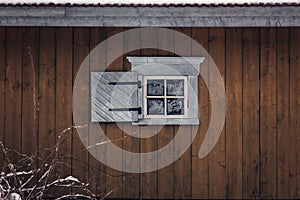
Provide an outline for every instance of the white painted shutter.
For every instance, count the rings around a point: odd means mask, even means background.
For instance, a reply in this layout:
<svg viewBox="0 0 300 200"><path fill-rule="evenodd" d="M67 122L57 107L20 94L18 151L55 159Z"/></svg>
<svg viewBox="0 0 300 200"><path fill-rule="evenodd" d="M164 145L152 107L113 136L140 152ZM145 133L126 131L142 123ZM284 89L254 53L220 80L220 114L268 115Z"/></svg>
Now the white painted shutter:
<svg viewBox="0 0 300 200"><path fill-rule="evenodd" d="M137 72L91 72L91 106L92 122L129 122L138 121L138 116L141 112L142 108L138 107L138 92L141 88L141 83L138 79Z"/></svg>

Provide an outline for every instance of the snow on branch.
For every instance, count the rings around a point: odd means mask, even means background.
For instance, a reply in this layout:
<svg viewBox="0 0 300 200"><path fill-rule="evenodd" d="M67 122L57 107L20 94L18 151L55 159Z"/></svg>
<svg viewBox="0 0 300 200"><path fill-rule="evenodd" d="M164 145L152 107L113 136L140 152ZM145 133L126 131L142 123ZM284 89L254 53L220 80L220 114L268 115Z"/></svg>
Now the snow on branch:
<svg viewBox="0 0 300 200"><path fill-rule="evenodd" d="M55 198L58 199L76 198L81 199L96 199L97 197L103 199L110 195L115 190L121 186L117 186L114 190L108 192L103 196L93 193L89 188L89 183L82 182L79 178L69 175L63 178L60 174L57 173L57 169L62 167L64 163L60 158L64 153L60 151L64 136L69 133L70 135L73 128L86 128L87 124L83 126L73 126L65 129L57 135L57 143L51 148L47 148L47 151L51 150L51 152L47 154L46 158L38 157L38 155L35 151L32 155L27 155L5 147L3 143L0 140L0 151L2 150L5 159L2 167L1 168L0 179L0 199L10 199L10 198L19 200L36 199L43 199L48 196L50 188L56 188L61 187L66 188L66 191L70 188L76 188L77 193L71 192ZM29 158L30 162L35 162L39 160L41 164L40 167L36 168L37 165L32 163L28 163L28 159L23 158ZM109 142L114 142L115 140L109 140L105 142L98 143L95 145L103 145ZM18 161L13 161L12 157L17 156L15 155L22 157ZM121 138L116 140L121 140Z"/></svg>

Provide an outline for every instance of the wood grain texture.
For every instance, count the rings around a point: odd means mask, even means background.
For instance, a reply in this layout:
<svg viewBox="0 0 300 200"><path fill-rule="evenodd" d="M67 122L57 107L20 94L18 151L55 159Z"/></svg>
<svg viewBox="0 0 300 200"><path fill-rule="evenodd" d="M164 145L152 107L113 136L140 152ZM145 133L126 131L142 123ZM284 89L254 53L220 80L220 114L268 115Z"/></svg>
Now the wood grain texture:
<svg viewBox="0 0 300 200"><path fill-rule="evenodd" d="M266 29L262 28L261 31L261 45L260 58L261 56L260 65L260 109L260 162L260 196L263 198L276 198L276 168L273 167L276 166L277 147L276 149L277 135L276 127L277 129L276 114L276 29Z"/></svg>
<svg viewBox="0 0 300 200"><path fill-rule="evenodd" d="M289 187L290 194L290 198L300 198L300 170L299 166L300 160L300 142L299 144L300 138L299 134L300 126L300 80L300 53L299 49L300 41L300 28L292 28L290 34L290 177L290 189Z"/></svg>
<svg viewBox="0 0 300 200"><path fill-rule="evenodd" d="M98 48L96 47L107 38L107 28L90 28L90 51L95 50L94 54L90 58L90 72L96 71L100 72L105 70L106 64L106 49ZM97 194L97 197L104 197L106 194L106 166L100 162L89 153L89 179L91 192L92 191ZM103 138L100 138L98 133L99 131L99 123L90 123L89 130L89 140L90 144L96 141L104 142L107 139ZM107 125L105 123L101 123L100 126L106 135L106 129ZM106 152L102 152L100 156L106 158Z"/></svg>
<svg viewBox="0 0 300 200"><path fill-rule="evenodd" d="M167 198L172 199L174 196L174 165L173 163L164 168L157 171L157 198ZM161 32L162 33L158 33L162 36L158 38L158 46L157 55L160 56L170 56L174 55L173 52L169 52L162 50L163 48L168 49L174 49L175 51L175 46L174 42L175 38L173 32L171 36ZM165 126L158 126L156 127L160 130L157 135L157 148L159 149L165 146L166 145L173 139L174 135L174 127L171 125L167 125ZM173 144L171 150L170 148L171 155L174 151L173 146L175 145Z"/></svg>
<svg viewBox="0 0 300 200"><path fill-rule="evenodd" d="M227 103L226 126L226 198L242 198L242 50L242 29L238 28L227 28L226 31L226 89Z"/></svg>
<svg viewBox="0 0 300 200"><path fill-rule="evenodd" d="M38 141L39 149L38 153L43 161L39 162L37 166L41 167L45 166L45 162L48 162L49 159L45 159L48 157L56 143L56 130L55 126L56 122L56 82L55 47L56 40L55 33L55 28L40 28L39 55L39 117ZM49 181L54 181L55 175L52 173L49 177ZM52 194L53 197L55 193L55 189L50 189L48 194Z"/></svg>
<svg viewBox="0 0 300 200"><path fill-rule="evenodd" d="M61 132L67 128L70 128L72 125L72 78L73 73L72 64L72 55L73 33L72 28L57 28L56 31L56 132L57 138ZM71 157L72 135L72 131L69 131L62 135L61 136L62 140L61 147L60 161L64 163L59 166L57 173L60 177L64 178L71 175ZM62 195L71 191L68 189L64 189L58 188L55 194Z"/></svg>
<svg viewBox="0 0 300 200"><path fill-rule="evenodd" d="M145 173L140 174L140 198L157 198L157 172L153 171L155 172L151 172ZM158 138L157 134L149 138L144 138L140 139L140 152L144 153L149 152L155 151L157 148L157 142ZM154 36L157 34L155 31L147 31L149 32L142 31L140 36L141 42L141 46L155 45L158 44L158 37ZM141 125L140 130L140 134L150 134L157 131L157 126L155 126L151 125L151 126L142 127ZM141 55L144 56L156 56L157 54L157 49L141 49ZM141 170L142 169L147 169L155 167L156 163L156 160L149 160L149 162L145 163L140 163Z"/></svg>
<svg viewBox="0 0 300 200"><path fill-rule="evenodd" d="M40 28L40 36L39 69L39 93L40 97L39 122L39 140L38 142L40 147L49 148L54 146L56 141L55 132L55 70L55 28ZM49 154L42 149L40 152L40 157L44 158Z"/></svg>
<svg viewBox="0 0 300 200"><path fill-rule="evenodd" d="M144 199L151 198L156 198L157 194L157 172L153 172L141 173L140 176L140 198ZM149 138L144 138L140 139L140 152L143 153L151 152L156 150L157 148L157 136L155 135ZM151 169L151 168L155 167L157 161L155 160L147 160L147 162L141 163L140 164L140 169L143 170ZM154 126L151 127L140 127L140 133L145 134L151 134L158 129Z"/></svg>
<svg viewBox="0 0 300 200"><path fill-rule="evenodd" d="M243 144L243 198L259 198L259 139L258 135L259 131L259 47L259 29L251 29L245 28L243 31L243 97L243 136L242 140Z"/></svg>
<svg viewBox="0 0 300 200"><path fill-rule="evenodd" d="M6 94L5 105L5 143L6 147L21 152L22 148L21 146L22 142L22 79L22 28L7 28L6 33L6 72L6 79L5 90ZM16 163L20 156L12 156L12 162Z"/></svg>
<svg viewBox="0 0 300 200"><path fill-rule="evenodd" d="M208 175L209 168L208 161L208 157L200 159L198 156L200 148L206 134L208 128L209 122L209 95L207 86L204 81L200 74L198 78L198 85L199 97L199 101L200 123L199 127L193 126L193 131L197 131L197 134L192 145L192 177L191 175L192 181L192 198L208 198L208 188L209 184ZM192 28L192 38L197 42L208 52L208 28ZM209 59L205 58L204 62L201 64L200 68L201 74L205 74L205 76L209 76ZM198 49L192 49L192 56L206 55L202 51Z"/></svg>
<svg viewBox="0 0 300 200"><path fill-rule="evenodd" d="M226 194L225 182L223 181L226 177L225 148L225 127L223 127L223 130L219 139L215 146L208 156L209 168L208 172L209 176L208 183L209 181L209 198L223 198ZM225 59L226 61L225 52L225 28L210 28L208 37L209 45L209 54L218 68L225 84ZM214 76L213 78L210 72L209 81L209 85L212 86L214 85ZM202 96L200 93L200 97ZM211 112L211 108L209 111ZM211 106L211 104L208 105Z"/></svg>
<svg viewBox="0 0 300 200"><path fill-rule="evenodd" d="M289 82L290 78L289 57L289 28L282 29L277 29L277 47L276 51L277 67L277 95L276 93L277 101L277 158L277 198L289 198L289 187L290 189L289 180L289 164L290 150L289 152L290 144L290 139L289 135L290 129L290 123L289 125L290 118L289 107L290 99Z"/></svg>
<svg viewBox="0 0 300 200"><path fill-rule="evenodd" d="M123 183L123 198L139 198L140 192L140 174L136 173L125 173L124 171L123 176L124 176ZM139 134L139 127L137 126L133 126L133 125L129 123L125 123L124 126L124 139L123 148L127 151L138 153L139 151L139 140L138 138L127 135L127 133ZM139 165L139 160L135 160L127 159L123 158L123 166L126 166Z"/></svg>
<svg viewBox="0 0 300 200"><path fill-rule="evenodd" d="M139 56L140 54L141 39L141 35L140 31L136 31L135 34L126 34L123 38L123 45L124 43L123 50L124 55L123 58L124 61L123 66L123 71L131 71L131 65L126 58L128 56ZM140 188L140 184L139 180L140 174L136 173L123 173L124 177L123 182L123 198L139 198ZM123 130L124 134L123 149L128 150L126 151L134 152L138 153L140 148L139 143L139 138L128 135L134 133L137 135L139 134L139 127L135 126L130 123L124 123L124 128ZM139 165L139 161L128 159L123 158L123 166ZM123 31L127 31L131 29L123 29ZM138 49L134 51L130 51L130 49L134 49Z"/></svg>
<svg viewBox="0 0 300 200"><path fill-rule="evenodd" d="M39 42L39 32L38 28L25 28L23 34L22 60L22 67L23 71L22 78L23 82L22 93L22 152L28 155L31 155L37 152L37 139L38 117L38 112L37 108L38 104L38 92L39 94L38 86L39 54L38 50Z"/></svg>
<svg viewBox="0 0 300 200"><path fill-rule="evenodd" d="M84 128L80 130L82 135L83 136L79 137L77 130L73 128L72 147L72 175L80 180L85 183L89 182L88 181L88 152L86 148L82 143L88 144L89 137L88 134L88 128ZM79 69L84 71L89 72L89 62L86 66L85 64L81 65L84 60L88 55L90 50L89 47L89 29L83 28L73 28L73 38L74 36L73 43L73 82L74 84ZM86 101L85 97L89 95L89 91L85 89L86 85L89 85L89 80L76 80L81 82L82 88L80 88L80 93L78 101L80 101L81 106L88 108L89 106L89 101ZM89 113L81 113L80 117L83 124L78 124L82 126L89 123ZM75 189L72 191L77 193L83 191L80 189ZM82 69L79 68L82 67Z"/></svg>
<svg viewBox="0 0 300 200"><path fill-rule="evenodd" d="M0 140L4 146L5 143L5 60L5 36L6 28L2 27L0 29ZM4 162L4 154L1 150L0 155L0 166L3 166Z"/></svg>
<svg viewBox="0 0 300 200"><path fill-rule="evenodd" d="M22 78L23 82L22 87L22 145L22 152L28 156L37 155L38 151L38 142L37 144L38 136L38 98L39 90L38 88L39 54L38 48L39 44L39 28L27 28L23 30L22 55ZM33 179L29 182L28 186L35 186L37 179ZM37 169L37 162L32 163L34 169Z"/></svg>
<svg viewBox="0 0 300 200"><path fill-rule="evenodd" d="M183 155L178 159L174 163L174 198L191 198L191 147L189 147ZM192 52L191 43L191 39L186 37L183 41L176 37L175 33L175 54L183 56L190 56ZM186 140L191 140L191 134L192 126L174 126L174 134L186 134ZM175 28L175 31L177 31L187 35L190 37L192 32L192 28ZM178 141L178 143L174 142L174 150L175 152L182 147L181 141Z"/></svg>
<svg viewBox="0 0 300 200"><path fill-rule="evenodd" d="M107 71L123 71L123 56L113 59L115 55L123 55L123 38L122 36L117 39L111 41L107 43L107 63L108 66ZM123 195L123 173L107 166L106 171L106 193L110 193L109 198L121 198ZM107 126L107 137L116 145L120 148L123 148L123 134L122 130L118 127L116 123L108 123ZM107 36L110 37L123 31L123 28L108 28ZM109 153L111 152L106 152L106 156L114 156ZM113 60L110 65L109 60ZM119 161L114 161L117 162Z"/></svg>

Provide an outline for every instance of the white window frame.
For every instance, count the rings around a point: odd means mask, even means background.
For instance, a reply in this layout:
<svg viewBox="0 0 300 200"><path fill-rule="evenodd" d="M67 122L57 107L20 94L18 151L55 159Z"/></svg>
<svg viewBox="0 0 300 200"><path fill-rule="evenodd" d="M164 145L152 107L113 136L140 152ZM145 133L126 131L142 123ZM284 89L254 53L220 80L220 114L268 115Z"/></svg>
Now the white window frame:
<svg viewBox="0 0 300 200"><path fill-rule="evenodd" d="M144 110L144 118L149 118L147 119L156 118L161 118L174 119L187 118L188 114L188 108L187 103L188 103L187 99L188 99L187 77L185 76L144 76L143 81L143 96L144 106L143 104ZM167 99L170 98L180 98L184 99L184 114L182 115L167 115ZM152 98L163 98L164 100L164 115L150 115L146 114L148 113L147 99L151 99ZM167 93L167 89L166 84L167 80L183 80L184 82L184 92L183 96L168 96ZM164 80L164 95L162 96L148 96L147 93L147 81L150 80Z"/></svg>
<svg viewBox="0 0 300 200"><path fill-rule="evenodd" d="M203 57L139 57L133 56L126 57L131 64L131 71L138 73L138 80L144 85L137 91L138 97L136 105L141 108L142 108L142 112L138 116L138 120L133 122L134 125L197 125L200 123L199 108L198 102L199 98L198 89L198 77L200 73L200 65L205 58ZM147 106L145 102L146 99L145 94L146 89L144 86L145 82L143 77L152 77L150 78L158 77L162 78L163 77L170 77L170 79L175 79L175 77L186 77L187 83L184 87L187 87L186 92L186 96L185 100L187 100L185 111L185 116L179 115L170 115L170 117L160 115L148 117L147 114Z"/></svg>

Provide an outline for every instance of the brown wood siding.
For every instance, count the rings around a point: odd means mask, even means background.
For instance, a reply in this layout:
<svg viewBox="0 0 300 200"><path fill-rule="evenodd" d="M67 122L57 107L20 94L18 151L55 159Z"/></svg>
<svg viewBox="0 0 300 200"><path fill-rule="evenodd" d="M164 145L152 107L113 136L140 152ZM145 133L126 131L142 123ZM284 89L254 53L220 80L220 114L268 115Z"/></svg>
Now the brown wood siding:
<svg viewBox="0 0 300 200"><path fill-rule="evenodd" d="M5 28L1 28L3 29L0 29L0 35L1 41L0 46L1 44L0 51L0 62L1 67L0 74L0 131L0 139L3 144L5 140L5 134L4 136L5 129L5 125L4 127L5 121L5 117L4 119L5 113L5 71L5 33L6 29ZM0 165L3 166L4 156L3 152L1 152L0 155Z"/></svg>
<svg viewBox="0 0 300 200"><path fill-rule="evenodd" d="M140 174L140 193L140 198L157 198L158 194L157 193L158 188L156 187L157 185L157 172L148 172L150 173L146 173ZM157 136L152 136L154 137L140 139L140 152L144 153L153 151L158 148L157 147L158 142L157 140ZM156 37L155 40L151 40L151 35L156 33L143 31L140 34L140 44L139 46L151 44L152 43L157 44L159 39L160 38ZM137 51L135 55L153 56L157 56L158 52L157 53L157 49L140 49L142 50L138 53ZM153 126L152 130L146 127L140 127L139 130L139 134L144 133L150 133L154 131L158 128L157 126ZM151 164L142 165L141 164L140 169L146 169L155 166L155 161L154 163L150 165ZM173 135L173 132L169 132L170 135ZM166 176L168 177L167 173ZM170 187L172 186L171 184Z"/></svg>
<svg viewBox="0 0 300 200"><path fill-rule="evenodd" d="M225 164L226 160L225 153L225 128L223 128L223 131L216 145L209 155L208 157L209 161L208 165L209 167L209 186L208 184L209 192L209 198L224 198L226 194L226 186L225 181L219 183L219 180L226 180L226 169ZM219 47L224 46L225 42L225 28L217 28L215 29L209 29L209 52L217 66L219 70L224 81L226 80L225 77L225 48L221 48ZM210 80L210 84L214 84Z"/></svg>
<svg viewBox="0 0 300 200"><path fill-rule="evenodd" d="M259 198L259 169L258 171L259 163L259 139L258 135L259 131L259 66L259 46L259 29L245 29L243 36L243 142L243 197L255 198Z"/></svg>
<svg viewBox="0 0 300 200"><path fill-rule="evenodd" d="M73 28L56 28L56 47L55 51L56 67L56 78L55 76L56 83L55 114L56 136L59 137L59 133L63 131L67 127L72 127L72 96L73 74ZM66 134L62 135L63 139L61 147L62 154L60 154L60 160L64 163L61 167L57 172L62 177L66 177L72 173L72 145L73 131L71 131ZM55 193L60 195L64 193L64 188L58 188ZM48 138L44 138L45 141ZM71 192L68 188L67 190Z"/></svg>
<svg viewBox="0 0 300 200"><path fill-rule="evenodd" d="M88 153L85 149L85 147L82 143L77 133L76 128L73 133L72 152L72 173L74 177L77 177L84 182L88 182ZM82 62L85 58L89 51L89 29L83 28L74 28L73 31L74 42L73 45L73 84L75 79ZM81 117L84 119L86 123L89 119L89 113L82 113ZM81 101L82 105L89 106L89 102L82 101ZM88 135L88 129L83 129L84 133L82 134ZM86 143L89 137L84 137ZM81 191L75 190L76 194ZM84 96L89 94L81 94Z"/></svg>
<svg viewBox="0 0 300 200"><path fill-rule="evenodd" d="M55 97L56 99L56 58L55 54L56 50L56 39L55 28L40 28L40 32L39 39L40 37L39 56L39 65L38 69L39 75L39 86L38 91L40 96L39 103L39 111L38 116L39 120L38 122L39 126L38 133L38 144L40 148L38 153L40 157L45 158L51 152L50 148L54 146L57 140L56 135L56 113L55 115L56 102ZM41 169L45 164L44 162L39 162L38 165ZM53 181L55 177L50 175L49 180ZM53 189L48 192L53 193L56 191Z"/></svg>
<svg viewBox="0 0 300 200"><path fill-rule="evenodd" d="M290 114L290 130L289 134L290 142L289 156L290 172L290 188L289 186L290 194L290 198L299 198L300 194L299 186L300 182L300 170L299 166L300 160L300 153L299 155L300 147L299 143L300 137L299 131L300 125L300 91L299 93L300 87L300 60L299 56L300 52L299 49L300 41L298 37L300 33L300 28L290 29L290 77L289 94L290 110L289 108Z"/></svg>
<svg viewBox="0 0 300 200"><path fill-rule="evenodd" d="M105 196L106 192L106 166L99 162L91 155L89 155L89 175L90 189L100 196L102 197ZM90 31L90 49L92 49L107 38L107 29L99 28L91 28ZM107 60L106 56L106 52L102 52L98 51L94 54L99 55L92 58L90 58L90 71L103 71L105 70L104 66L106 66L106 60ZM94 141L98 139L100 139L100 141L104 141L104 139L102 138L97 138L97 134L90 134L89 142L90 141ZM89 127L90 133L95 133L97 128L97 124L93 124ZM102 123L104 124L101 124L101 128L106 132L106 124ZM106 158L106 152L104 152L101 156L105 158ZM97 66L92 63L101 63L99 64L101 65Z"/></svg>
<svg viewBox="0 0 300 200"><path fill-rule="evenodd" d="M167 198L172 199L174 196L174 163L173 163L168 166L158 171L157 172L157 197L160 198ZM174 126L164 126L161 130L157 135L158 141L158 148L161 148L169 143L173 139L174 135ZM175 40L174 35L174 34L171 35L163 34L162 37L158 38L158 46L162 48L165 48L174 49L173 43L171 42ZM165 56L173 56L173 53L164 51L162 50L158 50L156 54L158 55ZM174 144L173 144L171 148L174 148ZM166 189L166 186L168 186L168 189ZM173 149L170 150L173 151Z"/></svg>
<svg viewBox="0 0 300 200"><path fill-rule="evenodd" d="M107 166L106 171L106 191L107 193L111 193L109 197L116 198L124 197L123 196L123 177L122 179L123 172L118 171ZM123 134L122 130L118 128L117 124L113 123L109 123L108 125L107 123L107 132L106 134L108 138L114 142L114 144L121 148L123 148ZM107 44L107 60L111 60L111 59L115 54L115 52L118 52L120 56L123 52L123 48L124 46L122 37L119 37L118 40L110 40ZM120 57L115 60L108 66L107 71L123 71L124 67L123 66L123 57ZM108 37L112 36L119 33L123 31L123 29L121 28L108 28ZM110 152L106 151L106 157L110 156Z"/></svg>
<svg viewBox="0 0 300 200"><path fill-rule="evenodd" d="M59 166L56 172L63 177L71 174L85 182L89 182L89 189L102 197L109 193L111 198L263 198L300 198L300 28L171 28L190 36L202 45L209 53L218 67L225 82L227 101L227 113L225 126L217 144L207 157L199 160L198 152L204 138L211 115L210 97L204 81L199 77L199 108L201 125L192 146L174 163L160 170L151 173L133 174L117 171L100 163L84 149L75 129L64 136L61 159L65 164ZM22 28L0 27L0 140L5 146L30 155L38 150L38 156L45 157L50 150L45 149L54 145L60 132L74 124L72 117L72 86L80 65L88 54L95 46L108 37L128 29L122 28ZM167 144L178 130L178 126L163 126L143 127L133 126L129 123L121 124L126 128L124 132L114 123L107 124L103 123L102 128L113 142L128 151L139 152L150 152ZM154 41L147 41L147 32L142 32L135 38L123 38L119 41L111 41L117 44L120 52L125 52L133 45L138 47L142 43L156 42L163 47L170 44L168 40L173 42L174 50L178 42L173 35L167 35ZM140 49L120 57L108 67L108 71L125 71L130 69L130 65L126 60L127 55L144 56L172 56L172 53L154 49ZM103 71L107 61L113 53L108 42L107 52L97 52L99 58L91 58L90 63L100 58L103 65L89 71ZM137 134L160 130L156 136L146 139L137 139L125 133L129 131ZM178 51L188 56L197 56L197 51L191 48L189 39ZM187 126L183 130L189 139L197 127ZM61 188L51 192L58 194L66 192ZM0 157L0 165L3 165L4 158L1 152ZM87 141L95 140L95 136L91 134ZM91 125L86 131L98 128ZM83 114L83 118L89 119L89 114ZM12 160L21 159L14 154ZM41 167L43 163L38 161L36 165ZM38 98L35 103L34 92ZM33 106L38 106L36 113ZM175 149L181 144L174 144ZM107 151L104 156L111 156ZM205 61L202 65L210 65ZM209 84L213 84L212 76Z"/></svg>
<svg viewBox="0 0 300 200"><path fill-rule="evenodd" d="M192 185L196 185L192 190L192 198L208 198L209 194L209 175L208 164L209 156L199 160L198 155L200 148L209 124L209 96L207 87L203 79L200 79L199 84L198 82L199 88L199 98L199 110L201 114L201 127L197 130L197 126L193 129L198 131L197 134L192 145ZM208 42L209 38L208 33L208 28L193 28L192 31L192 38L200 44L208 51ZM200 68L201 73L208 75L209 74L208 70L208 61L204 59L204 63L202 64L203 68ZM196 56L199 52L198 53L196 49L192 49L192 55Z"/></svg>

